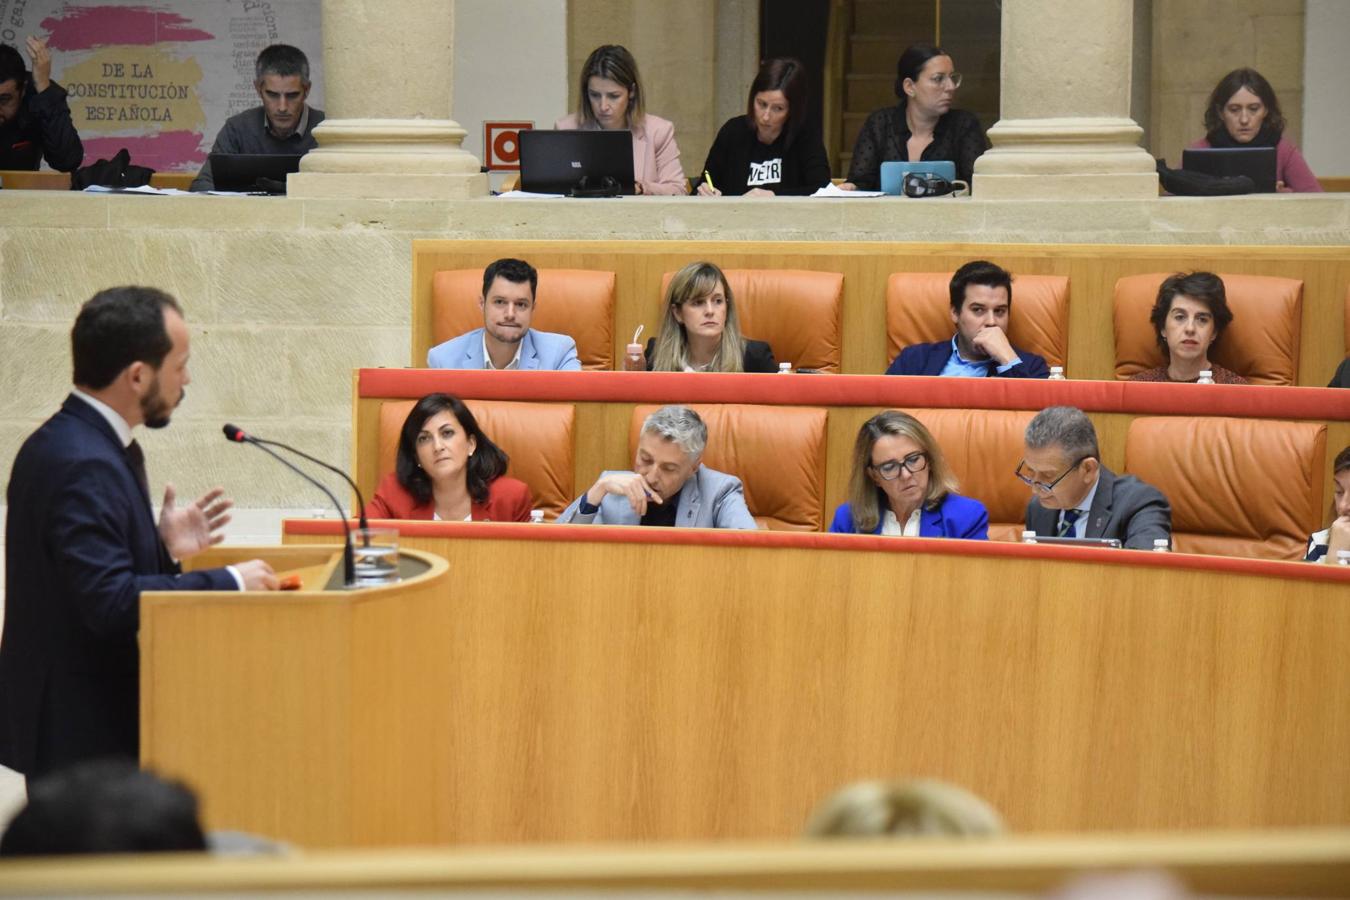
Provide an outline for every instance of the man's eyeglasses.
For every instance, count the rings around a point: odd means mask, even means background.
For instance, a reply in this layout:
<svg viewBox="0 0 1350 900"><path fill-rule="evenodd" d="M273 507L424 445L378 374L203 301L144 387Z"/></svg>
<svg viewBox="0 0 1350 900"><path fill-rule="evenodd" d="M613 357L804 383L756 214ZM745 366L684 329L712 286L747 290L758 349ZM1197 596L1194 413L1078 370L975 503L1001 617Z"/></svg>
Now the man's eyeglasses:
<svg viewBox="0 0 1350 900"><path fill-rule="evenodd" d="M884 480L894 480L900 476L902 467L912 473L916 474L927 468L928 462L926 452L916 452L907 456L902 460L889 460L879 464L869 464L869 468L873 470Z"/></svg>
<svg viewBox="0 0 1350 900"><path fill-rule="evenodd" d="M1062 473L1052 481L1048 483L1038 481L1033 479L1023 472L1025 465L1025 460L1021 461L1015 472L1016 477L1034 490L1046 493L1051 493L1058 484L1083 462L1092 457L1084 456L1075 461Z"/></svg>
<svg viewBox="0 0 1350 900"><path fill-rule="evenodd" d="M930 77L930 82L936 87L940 89L949 81L953 89L961 87L963 75L958 72L954 72L949 75L945 73L938 73Z"/></svg>

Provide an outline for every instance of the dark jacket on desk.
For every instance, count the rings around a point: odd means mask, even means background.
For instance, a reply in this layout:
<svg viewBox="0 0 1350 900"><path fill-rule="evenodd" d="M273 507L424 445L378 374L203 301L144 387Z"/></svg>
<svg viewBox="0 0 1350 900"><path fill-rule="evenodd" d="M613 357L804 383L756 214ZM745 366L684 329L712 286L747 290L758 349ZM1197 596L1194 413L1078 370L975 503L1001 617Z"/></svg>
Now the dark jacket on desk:
<svg viewBox="0 0 1350 900"><path fill-rule="evenodd" d="M952 340L913 345L904 348L887 369L885 375L919 375L936 376L941 374L953 352ZM986 368L988 377L1019 378L1049 378L1049 370L1044 359L1038 355L1014 346L1013 350L1022 362L1002 373L996 372L997 365L993 360L989 360Z"/></svg>
<svg viewBox="0 0 1350 900"><path fill-rule="evenodd" d="M873 111L864 123L854 146L848 180L860 190L880 190L880 163L887 161L909 161L907 143L911 135L905 116L904 102L896 106ZM957 178L969 183L972 177L974 162L990 145L978 120L973 114L963 110L952 109L940 117L935 127L933 139L920 155L923 161L947 160L955 163Z"/></svg>
<svg viewBox="0 0 1350 900"><path fill-rule="evenodd" d="M1100 466L1097 490L1092 503L1084 533L1085 538L1118 538L1126 548L1151 550L1155 539L1171 539L1171 511L1167 498L1154 487L1132 476L1115 474L1104 466ZM1044 508L1034 496L1026 509L1026 529L1048 537L1058 532L1060 510Z"/></svg>
<svg viewBox="0 0 1350 900"><path fill-rule="evenodd" d="M830 182L831 176L828 157L819 132L807 126L789 143L786 129L772 145L761 144L748 117L743 115L729 120L722 126L708 154L704 168L710 175L714 187L727 196L739 196L756 187L769 190L778 195L809 195Z"/></svg>
<svg viewBox="0 0 1350 900"><path fill-rule="evenodd" d="M236 582L224 568L182 574L164 546L148 499L114 430L92 406L74 395L23 444L15 460L8 489L5 620L0 650L0 762L32 777L82 760L106 756L139 757L139 661L137 641L140 593L155 590L236 590Z"/></svg>
<svg viewBox="0 0 1350 900"><path fill-rule="evenodd" d="M767 342L746 339L743 360L743 368L745 372L776 373L778 369L771 347ZM647 368L650 372L655 348L655 338L650 338L647 344L644 353L647 363Z"/></svg>
<svg viewBox="0 0 1350 900"><path fill-rule="evenodd" d="M17 117L0 128L0 170L39 170L43 158L56 171L72 172L81 166L84 154L83 146L72 120L65 89L53 81L42 93L35 92L31 83L27 84Z"/></svg>

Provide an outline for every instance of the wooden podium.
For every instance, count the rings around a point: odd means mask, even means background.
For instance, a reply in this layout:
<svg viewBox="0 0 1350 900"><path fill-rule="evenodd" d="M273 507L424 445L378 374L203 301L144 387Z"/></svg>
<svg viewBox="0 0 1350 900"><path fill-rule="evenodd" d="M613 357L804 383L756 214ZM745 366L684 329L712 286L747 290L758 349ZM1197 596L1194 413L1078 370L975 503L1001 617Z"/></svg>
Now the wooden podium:
<svg viewBox="0 0 1350 900"><path fill-rule="evenodd" d="M402 552L403 581L350 591L341 587L341 547L300 547L225 547L192 559L193 568L207 568L261 556L278 571L301 575L302 589L282 592L146 592L141 599L141 751L143 763L166 775L182 778L200 792L209 827L243 829L309 846L345 846L375 843L414 843L432 832L432 798L424 756L434 733L450 725L444 706L449 672L445 643L436 635L450 635L446 596L452 588L445 559L419 550Z"/></svg>

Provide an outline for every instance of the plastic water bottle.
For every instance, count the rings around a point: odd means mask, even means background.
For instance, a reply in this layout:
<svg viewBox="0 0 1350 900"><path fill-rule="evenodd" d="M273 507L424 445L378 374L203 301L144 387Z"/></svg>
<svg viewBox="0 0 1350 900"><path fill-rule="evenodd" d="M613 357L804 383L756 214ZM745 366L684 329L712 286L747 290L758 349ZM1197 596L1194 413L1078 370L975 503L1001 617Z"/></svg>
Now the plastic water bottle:
<svg viewBox="0 0 1350 900"><path fill-rule="evenodd" d="M778 365L778 370L777 374L792 374L792 366L791 362L780 362Z"/></svg>
<svg viewBox="0 0 1350 900"><path fill-rule="evenodd" d="M1036 538L1037 536L1036 532L1029 530L1022 531L1021 539L1023 544L1036 544L1037 542Z"/></svg>
<svg viewBox="0 0 1350 900"><path fill-rule="evenodd" d="M1064 368L1061 366L1051 366L1049 370L1049 380L1058 380L1062 381L1066 379L1064 372Z"/></svg>
<svg viewBox="0 0 1350 900"><path fill-rule="evenodd" d="M631 343L626 346L626 352L624 360L624 371L646 371L646 363L642 345L637 343Z"/></svg>
<svg viewBox="0 0 1350 900"><path fill-rule="evenodd" d="M1214 384L1213 375L1212 370L1201 370L1196 383L1199 384Z"/></svg>
<svg viewBox="0 0 1350 900"><path fill-rule="evenodd" d="M1152 548L1153 552L1167 553L1171 552L1170 543L1169 539L1165 538L1157 538L1159 539L1154 539Z"/></svg>
<svg viewBox="0 0 1350 900"><path fill-rule="evenodd" d="M543 509L531 509L530 514L530 524L543 524L545 521Z"/></svg>
<svg viewBox="0 0 1350 900"><path fill-rule="evenodd" d="M1337 565L1346 567L1350 567L1350 550L1338 550L1336 555L1337 557Z"/></svg>

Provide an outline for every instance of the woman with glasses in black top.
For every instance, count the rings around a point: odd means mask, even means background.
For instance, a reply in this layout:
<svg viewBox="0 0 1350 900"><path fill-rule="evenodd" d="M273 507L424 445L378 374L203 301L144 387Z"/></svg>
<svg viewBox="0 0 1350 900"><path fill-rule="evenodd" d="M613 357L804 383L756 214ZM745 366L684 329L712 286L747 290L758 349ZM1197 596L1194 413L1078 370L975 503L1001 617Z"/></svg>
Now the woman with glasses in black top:
<svg viewBox="0 0 1350 900"><path fill-rule="evenodd" d="M873 112L864 123L854 147L848 181L840 187L845 189L880 190L880 163L887 161L954 161L958 179L970 183L974 162L989 146L983 129L973 113L953 108L954 97L963 77L954 68L952 60L942 49L927 43L917 43L907 48L898 60L895 91L900 101L898 105Z"/></svg>
<svg viewBox="0 0 1350 900"><path fill-rule="evenodd" d="M890 409L869 419L861 428L853 452L853 467L849 484L849 501L839 506L828 531L833 532L988 540L988 512L981 502L955 493L959 483L948 467L937 442L923 424L910 415Z"/></svg>

